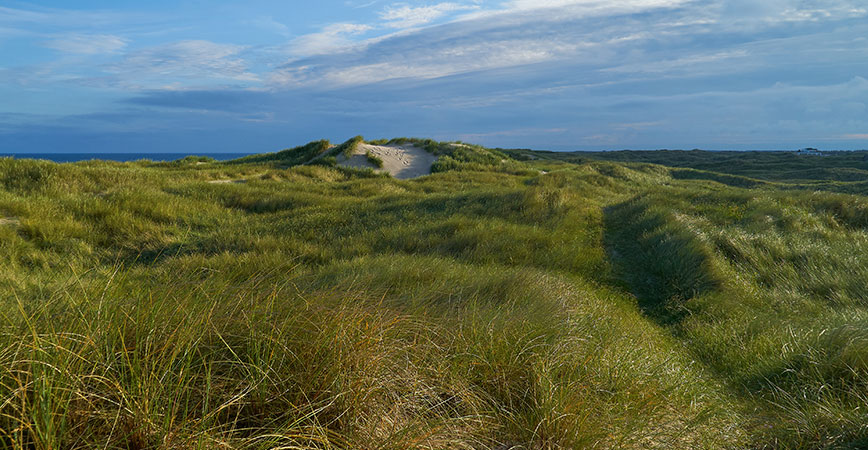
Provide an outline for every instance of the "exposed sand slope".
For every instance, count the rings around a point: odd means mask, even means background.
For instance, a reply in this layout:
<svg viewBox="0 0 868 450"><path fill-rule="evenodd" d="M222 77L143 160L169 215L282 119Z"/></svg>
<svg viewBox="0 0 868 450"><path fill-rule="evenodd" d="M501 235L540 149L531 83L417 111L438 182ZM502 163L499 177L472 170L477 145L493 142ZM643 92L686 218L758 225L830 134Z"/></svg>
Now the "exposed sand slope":
<svg viewBox="0 0 868 450"><path fill-rule="evenodd" d="M342 155L338 156L338 164L345 167L358 168L371 168L380 172L385 172L399 179L408 179L430 174L432 164L437 160L436 156L420 148L413 146L380 146L361 143L348 159ZM368 152L379 158L383 161L383 168L378 168L365 157Z"/></svg>

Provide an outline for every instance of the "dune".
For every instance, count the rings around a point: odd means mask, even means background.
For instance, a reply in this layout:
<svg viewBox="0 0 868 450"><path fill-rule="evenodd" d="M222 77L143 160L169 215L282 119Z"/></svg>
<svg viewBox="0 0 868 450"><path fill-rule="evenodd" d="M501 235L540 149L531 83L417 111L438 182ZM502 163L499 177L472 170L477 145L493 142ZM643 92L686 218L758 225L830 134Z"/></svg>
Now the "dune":
<svg viewBox="0 0 868 450"><path fill-rule="evenodd" d="M405 146L390 145L384 146L363 143L358 145L353 154L348 157L342 155L338 155L338 165L351 168L370 168L379 172L388 173L396 179L408 179L431 174L431 168L437 157L423 149L411 145ZM368 154L380 159L383 167L378 167L368 158Z"/></svg>

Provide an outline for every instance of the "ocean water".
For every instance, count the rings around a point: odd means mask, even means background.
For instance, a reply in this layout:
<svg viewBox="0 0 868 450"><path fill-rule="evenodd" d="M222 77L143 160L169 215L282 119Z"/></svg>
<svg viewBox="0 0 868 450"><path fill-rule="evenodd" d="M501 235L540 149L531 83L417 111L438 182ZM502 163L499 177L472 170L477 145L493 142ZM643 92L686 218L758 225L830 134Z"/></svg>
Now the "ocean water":
<svg viewBox="0 0 868 450"><path fill-rule="evenodd" d="M18 159L37 159L53 161L58 163L94 160L104 160L121 162L134 161L145 159L153 161L172 161L183 158L191 155L186 153L0 153L0 157L12 157ZM208 156L220 161L235 159L248 155L248 153L201 153L194 156Z"/></svg>

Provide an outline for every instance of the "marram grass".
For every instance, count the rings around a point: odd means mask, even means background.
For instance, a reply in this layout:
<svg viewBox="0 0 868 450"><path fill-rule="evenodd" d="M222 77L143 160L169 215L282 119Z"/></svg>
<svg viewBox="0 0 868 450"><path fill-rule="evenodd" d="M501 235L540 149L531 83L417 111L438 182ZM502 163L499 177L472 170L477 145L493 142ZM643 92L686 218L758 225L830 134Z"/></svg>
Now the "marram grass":
<svg viewBox="0 0 868 450"><path fill-rule="evenodd" d="M868 444L868 290L868 201L860 193L859 166L841 175L850 155L830 156L822 164L839 175L822 180L813 172L791 177L760 173L752 155L661 154L663 166L646 163L651 154L620 155L620 162L595 161L539 152L494 150L463 144L401 138L392 144L412 143L440 156L434 175L405 181L308 161L361 142L356 138L336 148L324 140L281 152L224 163L194 157L174 162L93 162L66 164L0 158L0 447L14 449L115 448L505 449L860 448ZM789 173L807 170L796 159Z"/></svg>

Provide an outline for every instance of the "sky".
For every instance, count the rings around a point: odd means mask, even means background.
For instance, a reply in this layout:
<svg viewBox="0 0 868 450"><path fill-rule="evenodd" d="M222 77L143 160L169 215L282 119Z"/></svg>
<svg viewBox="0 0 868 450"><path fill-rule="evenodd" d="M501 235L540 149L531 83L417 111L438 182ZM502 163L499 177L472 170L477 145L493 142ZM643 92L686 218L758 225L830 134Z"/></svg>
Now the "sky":
<svg viewBox="0 0 868 450"><path fill-rule="evenodd" d="M30 1L0 0L0 152L160 152L196 153L274 151L325 138L337 143L360 134L370 139L407 136L464 141L493 147L562 150L669 149L764 150L816 147L823 149L868 149L868 4L863 0L485 0L418 1L366 0L122 0Z"/></svg>

